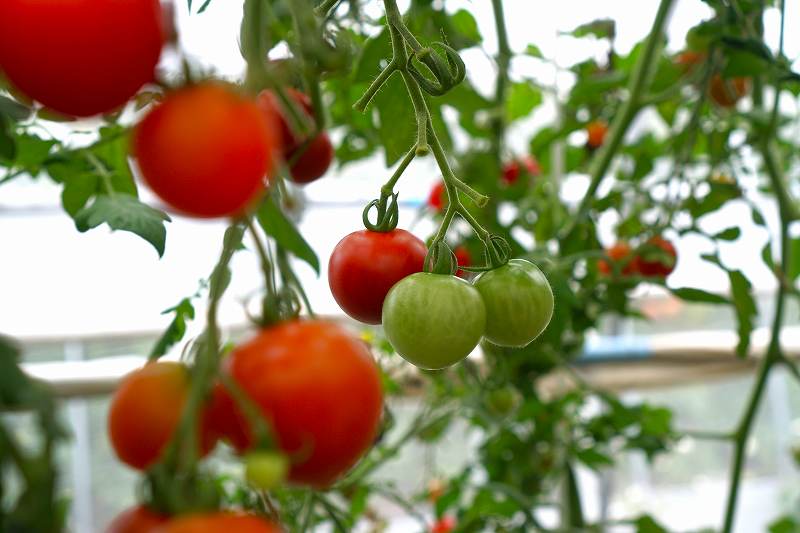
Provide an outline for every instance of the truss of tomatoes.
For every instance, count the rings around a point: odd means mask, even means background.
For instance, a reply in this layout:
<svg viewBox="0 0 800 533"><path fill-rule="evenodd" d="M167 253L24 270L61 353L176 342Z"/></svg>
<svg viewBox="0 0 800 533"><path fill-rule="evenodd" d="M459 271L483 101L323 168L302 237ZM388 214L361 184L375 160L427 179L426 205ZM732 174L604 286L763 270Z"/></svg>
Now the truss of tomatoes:
<svg viewBox="0 0 800 533"><path fill-rule="evenodd" d="M597 266L599 273L604 276L610 276L616 272L624 278L637 275L653 278L666 278L674 271L677 258L677 252L673 243L661 236L654 236L634 250L628 242L620 241L605 250L607 258L598 261Z"/></svg>

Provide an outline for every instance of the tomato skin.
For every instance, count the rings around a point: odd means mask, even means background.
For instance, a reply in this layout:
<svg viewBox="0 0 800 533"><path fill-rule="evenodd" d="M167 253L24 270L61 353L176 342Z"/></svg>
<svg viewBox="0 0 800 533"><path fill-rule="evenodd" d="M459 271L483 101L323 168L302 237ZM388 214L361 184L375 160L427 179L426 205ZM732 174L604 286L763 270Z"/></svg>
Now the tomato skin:
<svg viewBox="0 0 800 533"><path fill-rule="evenodd" d="M673 244L669 241L660 236L655 236L647 241L649 245L659 248L673 259L670 263L663 263L660 257L648 258L646 254L639 254L636 259L638 271L644 276L653 277L666 277L670 275L675 268L676 250Z"/></svg>
<svg viewBox="0 0 800 533"><path fill-rule="evenodd" d="M339 326L329 322L313 320L294 320L262 330L252 339L236 348L225 360L224 369L261 410L270 423L279 445L292 461L288 478L291 482L321 488L329 486L354 465L373 443L379 427L383 405L380 373L365 344ZM250 430L245 425L231 441L245 444L239 451L247 450L254 445Z"/></svg>
<svg viewBox="0 0 800 533"><path fill-rule="evenodd" d="M53 110L69 116L85 117L111 111L123 105L145 84L152 81L164 41L161 12L158 0L1 0L0 5L0 69L14 86L26 95Z"/></svg>
<svg viewBox="0 0 800 533"><path fill-rule="evenodd" d="M326 132L322 132L312 139L307 147L299 149L286 155L288 160L295 160L290 168L290 172L293 182L301 184L308 184L320 178L326 173L334 158L334 149L330 139ZM296 157L297 152L301 155Z"/></svg>
<svg viewBox="0 0 800 533"><path fill-rule="evenodd" d="M704 60L706 56L704 53L691 50L685 50L677 55L674 59L673 63L686 73L691 71Z"/></svg>
<svg viewBox="0 0 800 533"><path fill-rule="evenodd" d="M162 103L151 110L136 128L133 137L133 150L145 182L162 200L181 213L205 218L237 215L249 206L264 189L266 175L273 167L279 142L276 122L260 111L256 105L222 84L210 82L185 88L168 95Z"/></svg>
<svg viewBox="0 0 800 533"><path fill-rule="evenodd" d="M613 261L621 263L627 261L622 270L622 275L632 275L638 273L638 262L633 256L631 246L626 242L622 241L616 243L609 248L605 250L606 255ZM607 260L602 259L598 261L598 269L601 274L608 276L612 274L613 269Z"/></svg>
<svg viewBox="0 0 800 533"><path fill-rule="evenodd" d="M448 200L446 192L446 187L443 181L440 181L433 186L429 194L427 201L427 205L436 212L442 212L447 204Z"/></svg>
<svg viewBox="0 0 800 533"><path fill-rule="evenodd" d="M152 533L156 527L165 523L170 519L166 516L160 515L141 505L126 510L119 514L106 528L105 533Z"/></svg>
<svg viewBox="0 0 800 533"><path fill-rule="evenodd" d="M112 397L109 413L108 426L111 443L119 459L132 468L144 470L153 465L160 457L178 425L187 400L190 384L188 369L182 363L160 361L147 364L124 378ZM201 453L205 454L212 448L214 442L202 437Z"/></svg>
<svg viewBox="0 0 800 533"><path fill-rule="evenodd" d="M595 149L601 146L604 142L608 129L607 124L601 120L591 121L586 127L586 130L588 135L587 146L592 149Z"/></svg>
<svg viewBox="0 0 800 533"><path fill-rule="evenodd" d="M526 346L542 333L552 318L554 302L552 290L546 278L539 268L531 262L521 259L511 259L506 265L480 274L473 283L479 292L486 307L487 316L485 338L491 342L500 346L517 347Z"/></svg>
<svg viewBox="0 0 800 533"><path fill-rule="evenodd" d="M152 533L223 533L227 532L234 533L282 533L282 529L275 525L255 515L240 514L225 512L189 515L179 517L158 528Z"/></svg>
<svg viewBox="0 0 800 533"><path fill-rule="evenodd" d="M435 522L431 529L430 533L451 533L455 528L457 524L456 519L451 516L444 516Z"/></svg>
<svg viewBox="0 0 800 533"><path fill-rule="evenodd" d="M709 95L714 102L719 106L725 108L731 108L735 106L737 102L749 92L749 79L742 77L723 79L721 75L715 74L711 80L709 88Z"/></svg>
<svg viewBox="0 0 800 533"><path fill-rule="evenodd" d="M433 370L448 367L466 358L476 346L484 332L486 324L486 310L478 290L463 279L453 276L421 272L407 277L395 285L386 297L383 309L383 326L388 339L400 356L420 368Z"/></svg>
<svg viewBox="0 0 800 533"><path fill-rule="evenodd" d="M541 171L541 168L537 160L531 156L527 156L522 159L512 160L504 165L501 176L503 182L508 185L513 185L518 181L523 165L528 175L534 177L540 175Z"/></svg>
<svg viewBox="0 0 800 533"><path fill-rule="evenodd" d="M384 299L391 288L400 280L416 272L422 272L427 251L425 244L413 234L401 229L396 229L389 232L357 231L346 236L337 245L330 258L328 272L331 291L339 306L351 317L368 324L380 324Z"/></svg>

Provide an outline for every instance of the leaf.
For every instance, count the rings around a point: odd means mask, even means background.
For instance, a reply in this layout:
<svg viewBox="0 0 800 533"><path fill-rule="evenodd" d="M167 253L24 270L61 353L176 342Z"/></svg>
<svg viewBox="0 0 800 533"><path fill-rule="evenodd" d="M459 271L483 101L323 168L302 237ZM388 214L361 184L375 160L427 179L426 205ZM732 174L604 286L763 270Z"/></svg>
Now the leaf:
<svg viewBox="0 0 800 533"><path fill-rule="evenodd" d="M451 17L450 21L454 29L464 36L467 39L478 43L482 41L482 37L479 31L476 20L470 12L463 9L458 9Z"/></svg>
<svg viewBox="0 0 800 533"><path fill-rule="evenodd" d="M32 110L28 107L6 96L0 95L0 115L4 115L10 119L16 121L20 121L25 120L30 117Z"/></svg>
<svg viewBox="0 0 800 533"><path fill-rule="evenodd" d="M636 533L668 533L668 530L656 522L652 517L647 515L639 517L635 522L636 528Z"/></svg>
<svg viewBox="0 0 800 533"><path fill-rule="evenodd" d="M154 360L166 354L170 348L182 340L186 332L187 322L195 318L195 310L190 298L184 298L175 306L164 311L162 314L174 313L175 315L172 321L156 343L150 353L149 359Z"/></svg>
<svg viewBox="0 0 800 533"><path fill-rule="evenodd" d="M567 34L577 37L583 37L591 35L599 39L605 38L614 39L615 35L615 22L611 19L597 19L597 20L581 25L576 28Z"/></svg>
<svg viewBox="0 0 800 533"><path fill-rule="evenodd" d="M524 53L529 56L537 58L544 58L544 57L539 47L533 44L529 44L526 48Z"/></svg>
<svg viewBox="0 0 800 533"><path fill-rule="evenodd" d="M141 237L154 246L160 257L163 256L166 238L166 229L164 223L172 220L165 213L144 204L134 197L123 194L117 194L110 196L102 195L96 197L92 204L80 210L74 217L76 226L81 233L105 223L113 230L118 230L131 232Z"/></svg>
<svg viewBox="0 0 800 533"><path fill-rule="evenodd" d="M800 274L800 238L791 238L789 245L789 258L790 256L789 268L785 275L793 282L797 279Z"/></svg>
<svg viewBox="0 0 800 533"><path fill-rule="evenodd" d="M757 315L757 308L752 293L750 281L738 270L729 272L733 302L738 322L738 329L739 341L736 348L737 354L741 357L745 357L749 348L750 336L754 328L754 319Z"/></svg>
<svg viewBox="0 0 800 533"><path fill-rule="evenodd" d="M50 154L52 147L59 143L53 140L47 140L32 134L25 133L17 136L16 140L17 148L17 156L14 162L15 166L24 169L34 177L38 173L41 167Z"/></svg>
<svg viewBox="0 0 800 533"><path fill-rule="evenodd" d="M137 196L137 188L130 168L129 157L129 139L126 130L119 126L109 126L100 129L101 138L96 144L90 147L90 151L104 163L110 175L110 180L114 191Z"/></svg>
<svg viewBox="0 0 800 533"><path fill-rule="evenodd" d="M8 119L2 114L0 114L0 159L4 159L10 161L15 159L16 155L16 144L14 138L11 134Z"/></svg>
<svg viewBox="0 0 800 533"><path fill-rule="evenodd" d="M511 122L524 117L531 113L542 101L542 96L540 91L529 82L519 82L512 85L507 95L505 108L508 121Z"/></svg>
<svg viewBox="0 0 800 533"><path fill-rule="evenodd" d="M390 167L400 159L409 149L415 141L417 128L413 107L400 77L392 76L381 91L375 96L374 103L378 111L378 134L385 151L386 166Z"/></svg>
<svg viewBox="0 0 800 533"><path fill-rule="evenodd" d="M272 196L268 196L262 203L257 214L258 222L267 234L274 238L278 245L284 248L300 259L308 263L318 275L320 271L319 260L314 251L293 224L276 204Z"/></svg>
<svg viewBox="0 0 800 533"><path fill-rule="evenodd" d="M730 304L731 300L723 296L707 292L700 289L688 287L682 288L670 289L675 296L685 301L714 304Z"/></svg>
<svg viewBox="0 0 800 533"><path fill-rule="evenodd" d="M85 173L73 176L66 181L61 195L62 203L65 210L73 219L79 211L84 208L87 203L90 199L97 191L99 179L95 174Z"/></svg>
<svg viewBox="0 0 800 533"><path fill-rule="evenodd" d="M611 458L594 448L589 448L584 450L580 450L576 452L577 459L590 468L594 470L604 467L613 465L614 463Z"/></svg>
<svg viewBox="0 0 800 533"><path fill-rule="evenodd" d="M741 234L740 228L736 227L731 227L713 235L712 237L718 240L733 241L739 238Z"/></svg>
<svg viewBox="0 0 800 533"><path fill-rule="evenodd" d="M794 518L790 516L785 516L771 523L768 528L769 533L800 533L800 523Z"/></svg>

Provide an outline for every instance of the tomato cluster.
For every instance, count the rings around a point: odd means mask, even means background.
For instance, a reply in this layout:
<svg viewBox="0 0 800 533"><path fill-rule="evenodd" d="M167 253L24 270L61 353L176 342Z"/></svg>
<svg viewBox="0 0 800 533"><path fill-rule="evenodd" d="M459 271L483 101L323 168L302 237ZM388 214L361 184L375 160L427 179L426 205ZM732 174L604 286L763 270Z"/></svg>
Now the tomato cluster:
<svg viewBox="0 0 800 533"><path fill-rule="evenodd" d="M517 183L521 174L524 173L531 177L535 177L541 175L541 168L538 161L532 156L527 156L520 159L515 159L506 163L502 168L501 179L504 184L509 185L513 185Z"/></svg>
<svg viewBox="0 0 800 533"><path fill-rule="evenodd" d="M673 243L660 236L656 236L649 239L635 251L627 242L621 241L616 243L605 251L608 258L598 261L598 271L605 276L611 275L614 271L613 264L617 264L622 276L640 275L650 277L665 278L671 274L675 267L677 253Z"/></svg>
<svg viewBox="0 0 800 533"><path fill-rule="evenodd" d="M708 88L708 95L715 104L723 108L731 108L735 106L741 98L747 95L750 90L750 79L746 77L738 77L724 78L720 73L714 73L711 77ZM706 51L693 50L689 49L682 52L675 56L674 63L680 67L687 74L693 72L707 57Z"/></svg>
<svg viewBox="0 0 800 533"><path fill-rule="evenodd" d="M282 533L282 529L270 522L254 515L228 512L207 513L183 515L172 519L157 514L140 505L123 512L107 527L106 533L217 533L225 531L240 533Z"/></svg>

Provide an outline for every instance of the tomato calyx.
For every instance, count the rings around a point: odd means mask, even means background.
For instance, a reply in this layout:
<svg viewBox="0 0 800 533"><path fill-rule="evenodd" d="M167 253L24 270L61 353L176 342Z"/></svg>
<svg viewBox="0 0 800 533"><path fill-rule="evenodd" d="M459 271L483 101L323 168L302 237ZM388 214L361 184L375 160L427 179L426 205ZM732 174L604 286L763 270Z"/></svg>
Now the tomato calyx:
<svg viewBox="0 0 800 533"><path fill-rule="evenodd" d="M423 90L433 96L441 96L445 94L464 80L466 75L466 69L465 64L456 50L445 41L438 41L432 44L438 45L444 50L446 61L431 47L426 47L414 52L407 60L407 70L415 79ZM423 63L434 76L434 81L424 76L413 64L414 58Z"/></svg>
<svg viewBox="0 0 800 533"><path fill-rule="evenodd" d="M395 230L399 221L398 193L392 193L389 195L381 195L380 199L374 199L366 205L362 213L362 222L366 229L370 231L386 233ZM375 224L370 220L369 214L373 207L377 209L377 218Z"/></svg>
<svg viewBox="0 0 800 533"><path fill-rule="evenodd" d="M425 258L424 267L424 272L446 275L453 275L458 268L458 262L454 253L444 240L440 240L432 243Z"/></svg>

